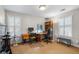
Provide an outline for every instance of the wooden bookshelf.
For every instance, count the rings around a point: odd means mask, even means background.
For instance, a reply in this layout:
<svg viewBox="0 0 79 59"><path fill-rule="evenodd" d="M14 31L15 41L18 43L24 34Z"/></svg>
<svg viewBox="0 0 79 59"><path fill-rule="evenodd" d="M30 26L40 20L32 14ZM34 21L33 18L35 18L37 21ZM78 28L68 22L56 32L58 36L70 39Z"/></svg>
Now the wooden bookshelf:
<svg viewBox="0 0 79 59"><path fill-rule="evenodd" d="M51 21L46 21L45 24L45 31L47 31L49 27L52 28L53 28L53 22Z"/></svg>

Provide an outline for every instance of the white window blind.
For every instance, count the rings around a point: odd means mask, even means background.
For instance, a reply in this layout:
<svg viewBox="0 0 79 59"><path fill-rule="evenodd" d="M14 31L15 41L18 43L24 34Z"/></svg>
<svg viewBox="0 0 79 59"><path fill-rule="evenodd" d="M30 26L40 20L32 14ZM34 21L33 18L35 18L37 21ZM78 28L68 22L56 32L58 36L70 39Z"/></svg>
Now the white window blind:
<svg viewBox="0 0 79 59"><path fill-rule="evenodd" d="M15 36L20 35L21 31L21 21L20 17L16 16L12 16L14 15L10 16L12 15L8 15L8 20L7 18L8 22L7 21L8 25L8 31L9 31L11 36L17 35Z"/></svg>
<svg viewBox="0 0 79 59"><path fill-rule="evenodd" d="M59 35L70 36L72 36L72 16L68 16L61 18L59 21Z"/></svg>

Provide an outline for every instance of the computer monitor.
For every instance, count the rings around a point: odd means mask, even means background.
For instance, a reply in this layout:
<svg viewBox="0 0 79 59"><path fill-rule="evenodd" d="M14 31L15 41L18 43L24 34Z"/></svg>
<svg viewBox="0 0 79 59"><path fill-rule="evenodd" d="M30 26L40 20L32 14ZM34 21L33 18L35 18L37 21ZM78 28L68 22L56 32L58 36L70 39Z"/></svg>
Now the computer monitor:
<svg viewBox="0 0 79 59"><path fill-rule="evenodd" d="M33 27L29 27L28 30L28 32L30 32L34 31L34 28Z"/></svg>

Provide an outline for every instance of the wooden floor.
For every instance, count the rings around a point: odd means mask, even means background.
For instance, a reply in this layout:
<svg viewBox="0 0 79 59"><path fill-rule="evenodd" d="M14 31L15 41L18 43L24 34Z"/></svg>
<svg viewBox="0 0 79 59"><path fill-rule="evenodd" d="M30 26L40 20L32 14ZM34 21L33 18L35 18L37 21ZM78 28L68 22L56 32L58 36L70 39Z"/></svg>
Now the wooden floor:
<svg viewBox="0 0 79 59"><path fill-rule="evenodd" d="M11 47L13 55L14 54L79 54L79 48L73 47L72 46L68 47L68 46L63 44L54 42L52 43L48 43L48 44L44 42L39 42L41 43L28 44L23 44L16 46Z"/></svg>

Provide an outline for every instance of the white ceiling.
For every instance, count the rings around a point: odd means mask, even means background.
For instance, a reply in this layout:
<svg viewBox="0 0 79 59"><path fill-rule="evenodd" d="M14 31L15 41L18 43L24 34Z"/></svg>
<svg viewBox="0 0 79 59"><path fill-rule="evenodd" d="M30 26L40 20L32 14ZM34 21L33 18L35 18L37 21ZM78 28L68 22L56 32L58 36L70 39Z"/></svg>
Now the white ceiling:
<svg viewBox="0 0 79 59"><path fill-rule="evenodd" d="M75 9L79 7L78 5L47 5L47 9L44 11L40 11L38 7L40 6L38 5L4 5L3 8L7 9L5 10L15 11L16 12L28 14L36 16L42 17L46 18L44 17L48 18L46 17L52 17L60 14L71 10ZM59 10L63 9L64 7L66 10L62 12Z"/></svg>

